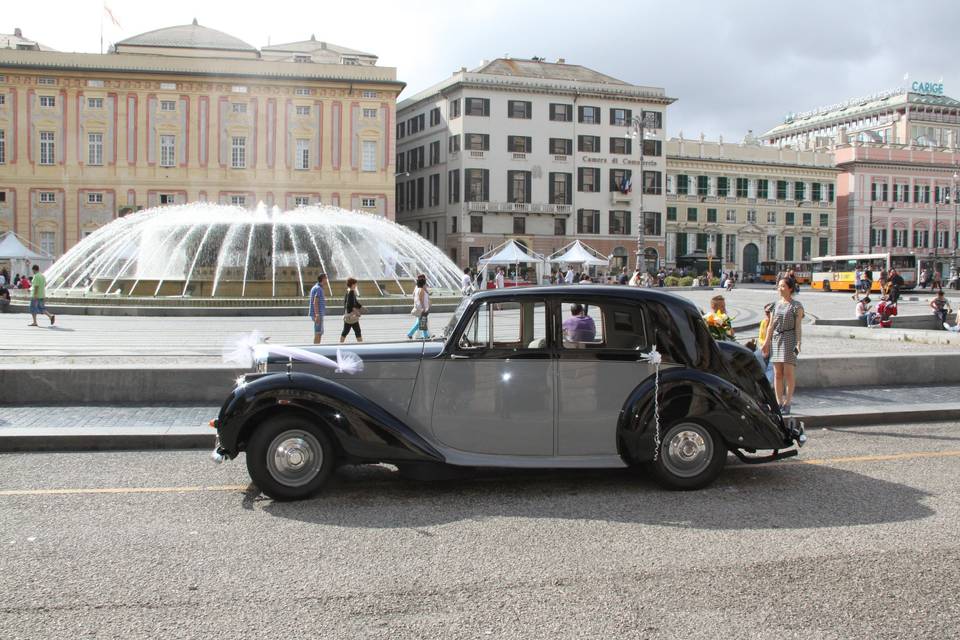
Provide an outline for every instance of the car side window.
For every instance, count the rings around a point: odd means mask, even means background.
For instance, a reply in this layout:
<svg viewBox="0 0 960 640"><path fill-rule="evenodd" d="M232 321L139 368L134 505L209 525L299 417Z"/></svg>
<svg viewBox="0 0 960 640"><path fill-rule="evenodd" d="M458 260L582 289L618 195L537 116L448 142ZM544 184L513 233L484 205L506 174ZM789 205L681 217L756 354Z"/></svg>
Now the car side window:
<svg viewBox="0 0 960 640"><path fill-rule="evenodd" d="M562 316L561 325L562 343L564 348L573 349L595 348L605 345L604 314L600 307L575 301L563 301L560 306Z"/></svg>
<svg viewBox="0 0 960 640"><path fill-rule="evenodd" d="M545 349L547 345L546 334L546 306L543 301L511 302L486 302L479 305L460 338L458 346L462 350L499 349L519 350L536 349Z"/></svg>

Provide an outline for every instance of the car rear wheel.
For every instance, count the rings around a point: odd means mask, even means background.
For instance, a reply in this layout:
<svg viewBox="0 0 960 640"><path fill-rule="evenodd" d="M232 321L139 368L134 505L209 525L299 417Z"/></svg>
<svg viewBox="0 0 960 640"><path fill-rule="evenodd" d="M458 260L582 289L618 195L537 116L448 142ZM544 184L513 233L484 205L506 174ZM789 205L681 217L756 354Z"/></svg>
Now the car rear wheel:
<svg viewBox="0 0 960 640"><path fill-rule="evenodd" d="M682 421L669 426L662 437L660 450L657 460L651 463L650 467L657 482L666 488L673 490L691 490L701 488L709 484L718 476L726 461L727 451L725 444L713 428L696 422Z"/></svg>
<svg viewBox="0 0 960 640"><path fill-rule="evenodd" d="M335 451L329 439L322 429L299 416L280 416L269 420L256 428L247 445L246 458L248 471L253 481L264 494L276 500L294 500L306 498L317 492L327 481L334 466Z"/></svg>

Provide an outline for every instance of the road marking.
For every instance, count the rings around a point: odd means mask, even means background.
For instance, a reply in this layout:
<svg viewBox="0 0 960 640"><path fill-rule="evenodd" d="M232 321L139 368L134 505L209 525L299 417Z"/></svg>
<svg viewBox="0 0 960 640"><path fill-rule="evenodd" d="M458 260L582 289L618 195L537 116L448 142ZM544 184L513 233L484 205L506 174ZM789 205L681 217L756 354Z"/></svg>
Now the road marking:
<svg viewBox="0 0 960 640"><path fill-rule="evenodd" d="M0 497L74 495L109 494L155 494L246 491L250 485L213 485L211 486L150 487L77 488L12 490L0 490ZM936 452L919 452L879 455L870 455L800 460L795 459L781 462L785 464L797 463L819 466L833 464L864 462L880 462L926 458L960 457L960 449ZM746 465L742 468L752 468Z"/></svg>

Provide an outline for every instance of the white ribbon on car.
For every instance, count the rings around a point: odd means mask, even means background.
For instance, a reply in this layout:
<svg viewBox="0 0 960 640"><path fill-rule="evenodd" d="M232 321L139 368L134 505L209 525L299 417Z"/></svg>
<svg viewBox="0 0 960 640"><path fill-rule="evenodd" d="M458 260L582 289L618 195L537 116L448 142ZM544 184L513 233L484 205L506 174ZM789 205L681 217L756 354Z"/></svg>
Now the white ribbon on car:
<svg viewBox="0 0 960 640"><path fill-rule="evenodd" d="M661 434L659 412L659 391L660 365L662 361L662 356L657 350L656 345L653 345L650 352L641 355L640 360L655 365L655 384L654 407L655 433L654 431L654 447L653 462L657 461L661 442Z"/></svg>
<svg viewBox="0 0 960 640"><path fill-rule="evenodd" d="M281 345L270 345L265 342L270 338L263 338L257 330L249 333L236 336L224 349L223 359L225 363L235 364L246 367L251 367L256 360L265 358L271 355L286 357L291 361L301 362L319 365L333 369L338 373L356 374L364 370L363 360L355 353L337 349L335 361L323 355L315 353L304 348Z"/></svg>

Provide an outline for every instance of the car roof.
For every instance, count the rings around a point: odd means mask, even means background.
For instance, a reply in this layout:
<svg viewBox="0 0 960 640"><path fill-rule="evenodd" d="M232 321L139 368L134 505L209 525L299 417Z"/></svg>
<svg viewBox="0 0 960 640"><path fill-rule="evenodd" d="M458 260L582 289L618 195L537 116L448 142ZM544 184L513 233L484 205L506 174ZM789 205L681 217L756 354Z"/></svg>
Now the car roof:
<svg viewBox="0 0 960 640"><path fill-rule="evenodd" d="M670 304L693 305L690 301L673 293L649 288L640 288L621 285L576 284L566 285L543 285L512 287L482 291L474 294L474 298L481 300L493 298L508 297L513 298L575 295L590 296L605 296L629 299L640 301L654 301Z"/></svg>

